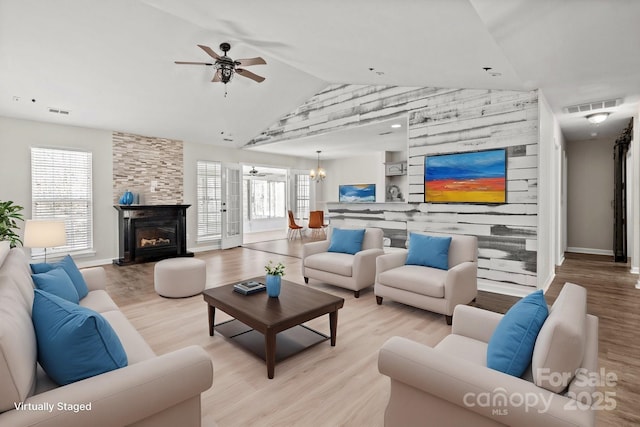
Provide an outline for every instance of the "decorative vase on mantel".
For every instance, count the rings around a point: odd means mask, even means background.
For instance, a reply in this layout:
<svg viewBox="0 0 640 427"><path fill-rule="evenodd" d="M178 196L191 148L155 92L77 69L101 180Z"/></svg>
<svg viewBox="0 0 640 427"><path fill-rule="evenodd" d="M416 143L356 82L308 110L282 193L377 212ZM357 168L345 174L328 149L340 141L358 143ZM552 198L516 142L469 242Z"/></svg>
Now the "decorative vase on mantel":
<svg viewBox="0 0 640 427"><path fill-rule="evenodd" d="M134 202L134 197L133 193L128 190L120 197L119 202L122 205L130 205Z"/></svg>
<svg viewBox="0 0 640 427"><path fill-rule="evenodd" d="M272 298L276 298L279 296L281 288L281 280L282 276L276 275L266 274L266 291L268 296Z"/></svg>

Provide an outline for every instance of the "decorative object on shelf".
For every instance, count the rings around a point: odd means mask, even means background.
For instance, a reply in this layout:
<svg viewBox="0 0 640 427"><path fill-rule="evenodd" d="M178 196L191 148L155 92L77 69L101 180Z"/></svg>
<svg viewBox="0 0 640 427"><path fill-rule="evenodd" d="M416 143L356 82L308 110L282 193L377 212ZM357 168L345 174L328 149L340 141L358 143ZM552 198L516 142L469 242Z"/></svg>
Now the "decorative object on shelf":
<svg viewBox="0 0 640 427"><path fill-rule="evenodd" d="M404 201L402 193L397 185L393 184L387 187L386 197L386 201L391 202L399 202Z"/></svg>
<svg viewBox="0 0 640 427"><path fill-rule="evenodd" d="M0 240L8 240L10 243L10 247L14 247L18 244L23 244L16 231L19 229L17 221L24 221L22 212L24 208L20 205L16 205L13 201L4 201L0 203Z"/></svg>
<svg viewBox="0 0 640 427"><path fill-rule="evenodd" d="M407 161L401 161L399 162L385 162L385 176L399 176L406 175L407 171Z"/></svg>
<svg viewBox="0 0 640 427"><path fill-rule="evenodd" d="M133 193L128 190L120 197L119 202L119 204L124 205L129 205L133 204L134 198L134 197Z"/></svg>
<svg viewBox="0 0 640 427"><path fill-rule="evenodd" d="M376 184L357 184L353 185L339 185L339 203L372 203L376 201L375 194L376 196Z"/></svg>
<svg viewBox="0 0 640 427"><path fill-rule="evenodd" d="M276 298L279 296L281 288L281 280L284 273L285 268L284 263L280 262L274 266L273 261L270 260L265 267L266 274L266 287L267 295L272 298Z"/></svg>
<svg viewBox="0 0 640 427"><path fill-rule="evenodd" d="M310 179L316 181L316 183L323 181L326 177L326 173L324 169L320 166L320 156L321 150L316 150L318 158L317 163L317 168L315 169L311 169L310 174Z"/></svg>
<svg viewBox="0 0 640 427"><path fill-rule="evenodd" d="M426 156L424 165L425 202L462 203L506 203L506 149L495 149L482 151Z"/></svg>
<svg viewBox="0 0 640 427"><path fill-rule="evenodd" d="M44 248L44 262L46 263L47 248L57 247L66 245L66 228L64 220L26 220L24 235L24 246L30 248Z"/></svg>

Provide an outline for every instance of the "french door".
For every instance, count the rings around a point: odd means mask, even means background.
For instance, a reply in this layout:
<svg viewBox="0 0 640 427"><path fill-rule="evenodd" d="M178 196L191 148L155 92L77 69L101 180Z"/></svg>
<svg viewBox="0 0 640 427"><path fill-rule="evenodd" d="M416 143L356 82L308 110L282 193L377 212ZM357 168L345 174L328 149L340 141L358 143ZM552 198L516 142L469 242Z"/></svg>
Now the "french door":
<svg viewBox="0 0 640 427"><path fill-rule="evenodd" d="M242 197L242 172L240 164L222 163L222 192L221 215L221 248L226 249L234 247L241 246L243 238Z"/></svg>

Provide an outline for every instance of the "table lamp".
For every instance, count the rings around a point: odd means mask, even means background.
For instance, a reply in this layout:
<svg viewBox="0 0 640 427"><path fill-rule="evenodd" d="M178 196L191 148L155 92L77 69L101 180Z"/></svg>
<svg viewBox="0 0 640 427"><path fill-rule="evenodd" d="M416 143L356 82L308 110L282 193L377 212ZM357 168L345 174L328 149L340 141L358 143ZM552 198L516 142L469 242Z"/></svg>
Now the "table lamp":
<svg viewBox="0 0 640 427"><path fill-rule="evenodd" d="M47 248L57 247L66 245L66 232L64 220L28 220L25 222L24 241L24 247L33 248L44 248L44 261L46 264L46 256Z"/></svg>

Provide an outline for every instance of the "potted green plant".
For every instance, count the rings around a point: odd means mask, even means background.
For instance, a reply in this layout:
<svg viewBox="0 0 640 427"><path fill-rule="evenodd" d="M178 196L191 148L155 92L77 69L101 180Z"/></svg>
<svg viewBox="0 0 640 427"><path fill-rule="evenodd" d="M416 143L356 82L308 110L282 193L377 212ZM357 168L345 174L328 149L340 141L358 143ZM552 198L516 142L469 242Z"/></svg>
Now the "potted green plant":
<svg viewBox="0 0 640 427"><path fill-rule="evenodd" d="M280 293L281 285L281 279L284 274L285 267L283 263L279 262L276 266L271 259L265 267L266 273L266 289L268 297L278 297Z"/></svg>
<svg viewBox="0 0 640 427"><path fill-rule="evenodd" d="M22 242L19 236L16 232L19 228L17 221L24 221L23 214L22 216L23 207L15 204L11 201L0 201L0 240L8 240L11 247L15 247L18 244L22 245Z"/></svg>

